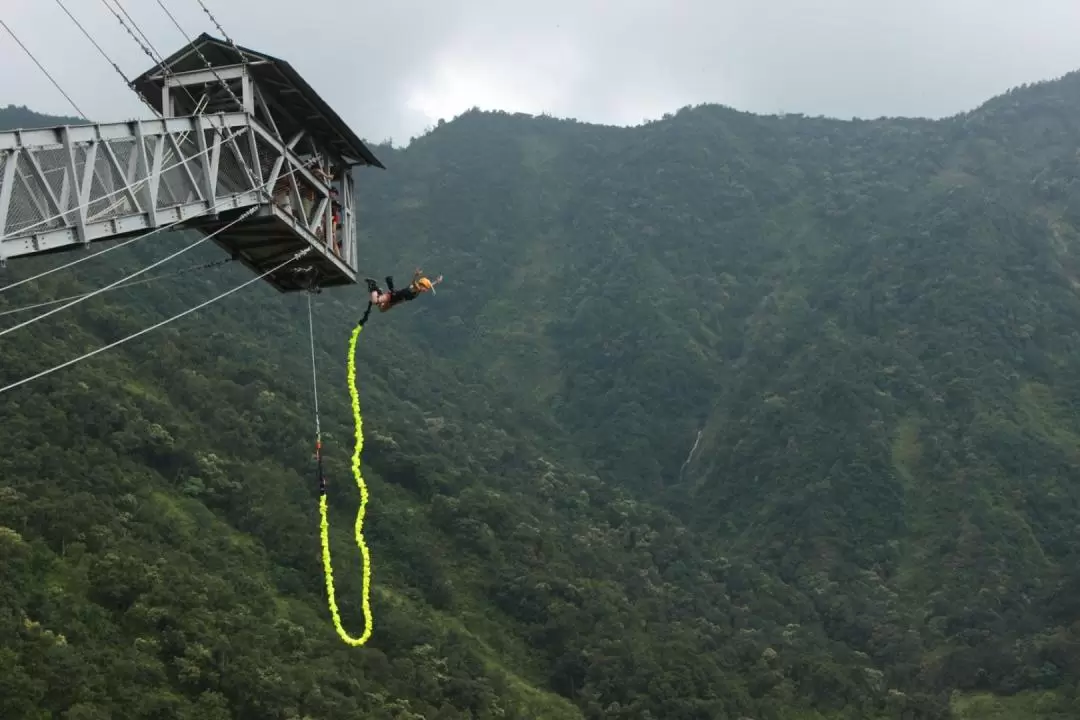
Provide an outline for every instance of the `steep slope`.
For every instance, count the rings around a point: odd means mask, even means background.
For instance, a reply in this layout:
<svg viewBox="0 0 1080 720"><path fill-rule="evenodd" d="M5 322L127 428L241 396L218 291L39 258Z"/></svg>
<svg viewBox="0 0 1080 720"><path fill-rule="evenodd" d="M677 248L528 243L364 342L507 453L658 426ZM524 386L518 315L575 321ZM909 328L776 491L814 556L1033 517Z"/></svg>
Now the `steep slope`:
<svg viewBox="0 0 1080 720"><path fill-rule="evenodd" d="M329 717L946 717L949 689L1053 690L1008 701L1020 717L1054 717L1077 690L1076 567L1068 528L1075 527L1070 321L1076 309L1071 283L1076 78L1015 92L952 121L838 122L697 107L642 128L620 129L494 113L468 113L401 150L379 149L390 171L360 176L365 274L406 276L416 264L448 276L438 295L372 319L361 352L376 582L376 634L369 649L351 651L338 644L325 617L309 461L311 432L304 301L255 289L184 323L6 396L0 471L0 683L0 711L18 718L50 694L47 709L70 716ZM247 276L234 267L165 287L119 292L0 340L0 384L163 317ZM356 557L347 535L356 503L346 465L350 435L342 368L345 337L364 300L345 290L316 299L339 583L348 625L360 622ZM90 287L184 241L174 236L80 272L82 286L59 274L0 303L32 302ZM977 697L956 701L962 714L998 702ZM54 262L13 263L13 279Z"/></svg>
<svg viewBox="0 0 1080 720"><path fill-rule="evenodd" d="M871 220L799 278L800 289L791 303L792 278L778 284L762 312L785 336L756 333L744 356L744 370L720 392L692 470L694 514L807 594L833 584L853 601L818 605L831 635L887 663L903 641L883 604L862 599L877 594L892 598L926 649L922 673L926 685L1004 690L1075 685L1079 666L1073 592L1080 577L1072 531L1080 520L1075 405L1077 397L1077 242L1076 149L1080 128L1073 118L1080 79L1073 75L1057 83L1026 89L938 126L945 146L926 145L928 165L901 203L867 190L848 212Z"/></svg>
<svg viewBox="0 0 1080 720"><path fill-rule="evenodd" d="M713 106L685 110L663 122L627 131L471 112L400 153L386 191L367 196L376 238L388 241L379 259L414 255L453 278L440 298L466 287L469 313L440 324L431 310L415 314L416 328L478 377L504 384L572 435L575 451L605 477L635 489L638 498L662 500L727 553L761 562L810 603L829 636L871 657L894 678L932 688L1075 688L1080 666L1072 600L1080 576L1070 531L1078 521L1075 405L1077 158L1080 75L998 97L975 111L941 122L890 120L862 122L756 117Z"/></svg>
<svg viewBox="0 0 1080 720"><path fill-rule="evenodd" d="M409 331L409 313L398 311L402 329L384 321L366 333L361 357L372 506L368 532L376 563L375 636L369 648L351 651L338 644L327 621L318 562L303 301L259 288L184 322L6 396L0 518L3 529L3 712L5 716L134 717L157 714L179 717L733 717L771 712L781 718L815 704L865 717L887 706L934 705L921 697L889 699L884 688L844 679L845 668L865 665L858 656L824 645L813 627L791 634L806 604L748 564L697 546L673 516L633 500L560 454L557 427L535 422L545 414L442 355L437 339ZM8 382L160 319L248 275L228 268L163 286L115 292L11 335L3 347L0 382ZM359 309L355 297L324 295L317 300L322 387L341 390L324 396L339 589L348 625L359 623L357 561L346 534L356 502L347 471L349 425L342 374L344 338ZM132 253L118 251L73 273L58 274L0 297L6 309L91 288L191 239L161 236ZM764 664L762 653L784 633L801 651ZM28 276L56 262L46 258L11 264L9 279ZM401 366L405 343L422 362ZM218 255L192 251L192 265ZM772 603L767 618L750 610Z"/></svg>
<svg viewBox="0 0 1080 720"><path fill-rule="evenodd" d="M0 714L5 717L298 717L581 717L572 705L536 684L535 670L500 647L489 647L456 616L438 611L450 603L449 566L440 548L450 547L412 496L368 469L374 499L368 532L376 560L376 635L371 647L354 652L338 642L327 617L319 558L313 472L310 374L303 302L260 288L151 336L5 395L0 480ZM249 276L231 268L174 283L115 292L3 338L0 384L19 378L165 317ZM347 624L359 629L359 564L349 534L357 501L347 465L352 428L342 400L347 319L329 316L321 305L319 360L323 375L338 587ZM0 296L5 309L90 289L192 240L187 236L158 236L134 253L120 252ZM429 482L386 436L384 465L394 480ZM50 258L11 263L5 283L58 264ZM378 418L369 422L370 457L380 455ZM219 257L215 252L193 251L183 266ZM379 388L363 387L365 401L378 407Z"/></svg>

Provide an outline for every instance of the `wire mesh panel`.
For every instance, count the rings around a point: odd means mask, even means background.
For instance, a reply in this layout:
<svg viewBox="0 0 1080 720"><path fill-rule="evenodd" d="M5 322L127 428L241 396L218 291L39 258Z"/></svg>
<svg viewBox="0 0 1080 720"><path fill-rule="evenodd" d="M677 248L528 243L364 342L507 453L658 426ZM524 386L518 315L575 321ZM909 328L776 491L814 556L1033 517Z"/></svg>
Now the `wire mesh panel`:
<svg viewBox="0 0 1080 720"><path fill-rule="evenodd" d="M65 225L63 218L57 216L58 211L50 200L50 194L56 185L57 175L63 172L64 167L57 167L57 152L41 152L38 157L26 152L16 153L6 159L14 164L14 173L10 176L9 203L6 215L7 232L20 232L29 227L41 228L43 230L56 229ZM51 176L53 183L46 182Z"/></svg>
<svg viewBox="0 0 1080 720"><path fill-rule="evenodd" d="M257 202L262 191L260 174L251 159L249 118L242 113L184 118L0 133L0 256L5 257L48 250L68 242L91 240L183 219L193 212L213 212L221 200L231 207Z"/></svg>

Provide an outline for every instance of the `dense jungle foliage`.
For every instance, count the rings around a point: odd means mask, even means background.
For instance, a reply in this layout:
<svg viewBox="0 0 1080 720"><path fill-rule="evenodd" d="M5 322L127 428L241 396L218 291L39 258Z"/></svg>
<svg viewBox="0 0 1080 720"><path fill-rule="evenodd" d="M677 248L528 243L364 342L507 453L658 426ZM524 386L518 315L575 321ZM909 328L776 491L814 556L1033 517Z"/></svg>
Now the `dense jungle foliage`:
<svg viewBox="0 0 1080 720"><path fill-rule="evenodd" d="M634 129L473 110L401 148L374 148L389 170L358 172L363 274L404 280L417 265L447 278L437 294L371 319L358 348L374 577L374 638L361 650L340 644L328 619L319 554L306 300L258 285L164 329L0 396L0 718L751 718L755 720L889 718L1070 718L1080 705L1080 386L1080 255L1080 74L1011 92L950 120L841 121L798 116L764 117L703 105ZM160 320L251 276L236 266L106 294L0 339L0 387ZM348 468L352 432L344 370L347 335L365 303L361 288L328 291L314 298L337 581L346 625L359 632L359 559L350 534L358 499ZM155 238L0 295L0 312L94 288L191 241L180 233ZM71 255L9 262L4 283L31 276ZM9 105L0 127L58 122ZM177 267L221 258L217 250L199 248Z"/></svg>

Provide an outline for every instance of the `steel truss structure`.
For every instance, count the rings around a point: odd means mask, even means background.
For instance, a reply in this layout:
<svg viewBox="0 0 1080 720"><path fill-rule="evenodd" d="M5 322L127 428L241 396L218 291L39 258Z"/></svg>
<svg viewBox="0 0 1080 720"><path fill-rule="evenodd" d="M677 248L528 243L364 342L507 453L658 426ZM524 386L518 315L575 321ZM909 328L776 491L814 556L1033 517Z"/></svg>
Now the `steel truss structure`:
<svg viewBox="0 0 1080 720"><path fill-rule="evenodd" d="M353 165L381 165L351 132L342 132L340 121L288 67L282 72L276 59L243 50L204 35L133 83L157 88L162 117L157 119L0 132L0 260L53 252L168 227L212 233L256 205L253 215L214 237L216 243L255 272L263 273L306 246L314 250L303 260L323 287L357 282ZM302 278L289 267L266 278L281 291L305 290L313 274ZM207 58L216 49L218 63L224 46L236 52L229 64L212 64ZM183 63L195 54L206 67L187 69ZM308 104L300 106L296 95L305 96ZM174 116L178 109L192 114Z"/></svg>

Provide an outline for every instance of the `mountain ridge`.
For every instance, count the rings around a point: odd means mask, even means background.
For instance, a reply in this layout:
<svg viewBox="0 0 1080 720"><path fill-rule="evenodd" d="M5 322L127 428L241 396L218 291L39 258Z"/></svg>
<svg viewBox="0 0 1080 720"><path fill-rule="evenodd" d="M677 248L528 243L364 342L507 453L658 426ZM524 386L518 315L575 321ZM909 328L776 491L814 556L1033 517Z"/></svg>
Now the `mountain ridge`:
<svg viewBox="0 0 1080 720"><path fill-rule="evenodd" d="M422 267L447 275L438 295L374 318L363 335L360 365L372 502L368 524L375 565L375 635L368 649L338 648L323 607L310 468L310 362L303 305L260 288L200 314L199 324L167 331L10 397L4 431L20 451L2 456L0 523L19 536L7 544L0 619L16 638L0 646L8 714L30 713L65 663L80 669L71 691L50 708L77 717L119 716L123 686L105 687L103 669L145 663L144 702L194 717L321 717L361 712L371 717L973 717L996 704L1000 716L1060 718L1077 693L1074 544L1067 536L1076 502L1070 324L1078 305L1070 283L1076 223L1075 159L1061 149L1079 137L1068 80L1019 90L952 121L837 121L692 108L647 126L618 129L503 113L465 113L403 149L377 149L389 171L358 174L362 272L378 277ZM358 623L358 562L347 535L355 505L346 458L351 431L342 366L346 333L366 302L361 291L322 294L316 302L316 352L324 389L335 564L347 626ZM7 380L40 363L35 348L72 352L141 326L247 274L232 267L160 291L122 291L27 331L32 343L4 345L0 373ZM93 268L18 295L29 302L97 286L106 274ZM187 237L179 234L115 257L112 274L141 264ZM237 531L266 570L259 580L236 565ZM26 622L57 629L71 639L60 652ZM126 538L139 538L183 570L167 570ZM51 264L38 258L9 267L17 276ZM260 671L288 680L272 693L259 683ZM253 611L273 632L237 618Z"/></svg>

